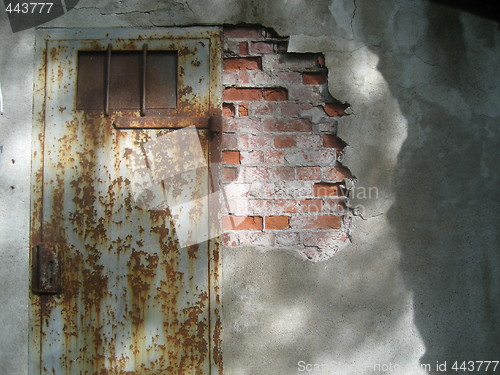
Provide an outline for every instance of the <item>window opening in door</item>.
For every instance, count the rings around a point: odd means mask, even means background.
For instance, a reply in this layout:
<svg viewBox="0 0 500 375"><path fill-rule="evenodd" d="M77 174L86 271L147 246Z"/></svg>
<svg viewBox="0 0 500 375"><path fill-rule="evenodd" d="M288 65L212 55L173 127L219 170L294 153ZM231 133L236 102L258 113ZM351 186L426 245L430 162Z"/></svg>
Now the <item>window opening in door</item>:
<svg viewBox="0 0 500 375"><path fill-rule="evenodd" d="M103 111L110 110L141 110L141 115L146 115L147 109L177 109L177 84L178 56L177 51L167 51L163 50L149 51L145 47L143 51L78 51L78 69L76 106L77 110L99 110Z"/></svg>

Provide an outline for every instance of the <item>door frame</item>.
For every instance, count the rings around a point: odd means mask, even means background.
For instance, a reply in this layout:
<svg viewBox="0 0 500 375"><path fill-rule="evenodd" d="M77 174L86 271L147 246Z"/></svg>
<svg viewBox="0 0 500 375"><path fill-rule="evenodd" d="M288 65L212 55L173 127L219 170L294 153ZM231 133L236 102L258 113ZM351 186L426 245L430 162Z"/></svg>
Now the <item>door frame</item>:
<svg viewBox="0 0 500 375"><path fill-rule="evenodd" d="M34 80L31 185L30 245L29 249L30 285L32 285L32 248L41 242L42 237L43 177L43 166L45 123L45 93L47 63L51 57L47 47L48 41L68 40L131 39L143 38L144 40L153 39L210 39L210 115L216 127L220 121L222 102L222 29L218 27L197 27L175 28L160 28L62 29L39 28L36 32L35 45L35 61ZM222 266L220 237L210 239L208 246L210 307L209 316L209 329L210 339L209 348L210 374L222 374L222 317L220 280L222 276ZM40 295L34 293L30 287L29 326L29 355L28 374L39 375L41 371L41 312ZM209 165L220 163L220 147L219 136L214 136L209 146ZM212 233L220 233L220 219L210 224L218 227L210 229ZM212 177L217 177L213 172ZM217 184L218 180L211 183Z"/></svg>

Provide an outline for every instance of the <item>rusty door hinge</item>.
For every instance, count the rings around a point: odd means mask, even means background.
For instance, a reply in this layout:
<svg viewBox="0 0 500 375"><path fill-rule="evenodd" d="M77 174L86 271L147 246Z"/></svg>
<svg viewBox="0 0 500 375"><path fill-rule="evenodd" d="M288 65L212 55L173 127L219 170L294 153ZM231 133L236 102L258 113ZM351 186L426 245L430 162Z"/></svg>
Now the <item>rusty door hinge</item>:
<svg viewBox="0 0 500 375"><path fill-rule="evenodd" d="M209 134L209 140L212 141L216 136L222 132L222 111L220 110L210 116L208 123L208 127L210 131Z"/></svg>
<svg viewBox="0 0 500 375"><path fill-rule="evenodd" d="M58 251L58 246L54 244L38 244L32 248L32 289L34 293L45 294L56 294L60 292L61 288L61 272L60 251Z"/></svg>

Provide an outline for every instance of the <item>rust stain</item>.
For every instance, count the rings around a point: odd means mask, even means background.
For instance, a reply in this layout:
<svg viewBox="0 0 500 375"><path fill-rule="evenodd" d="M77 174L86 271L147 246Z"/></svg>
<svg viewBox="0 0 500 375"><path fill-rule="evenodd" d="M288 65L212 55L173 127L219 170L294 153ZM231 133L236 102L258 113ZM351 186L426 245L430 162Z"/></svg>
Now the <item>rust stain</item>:
<svg viewBox="0 0 500 375"><path fill-rule="evenodd" d="M213 339L214 343L213 360L217 367L222 370L223 368L222 346L222 342L221 329L222 329L221 320L220 316L219 309L215 309L215 314L216 318L214 330L214 334Z"/></svg>
<svg viewBox="0 0 500 375"><path fill-rule="evenodd" d="M182 47L184 48L179 49L178 54L180 56L187 56L192 54L193 53L190 48L186 47Z"/></svg>
<svg viewBox="0 0 500 375"><path fill-rule="evenodd" d="M54 47L53 47L50 52L50 56L53 62L54 60L54 63L57 59L58 53L58 49Z"/></svg>

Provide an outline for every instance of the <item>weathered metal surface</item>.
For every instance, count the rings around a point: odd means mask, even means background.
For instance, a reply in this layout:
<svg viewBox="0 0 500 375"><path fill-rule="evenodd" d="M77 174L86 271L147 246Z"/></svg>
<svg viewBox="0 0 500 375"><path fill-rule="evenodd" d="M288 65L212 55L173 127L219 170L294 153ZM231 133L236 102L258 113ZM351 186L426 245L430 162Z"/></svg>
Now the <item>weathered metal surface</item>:
<svg viewBox="0 0 500 375"><path fill-rule="evenodd" d="M116 116L113 121L114 127L119 129L148 128L181 128L191 126L195 126L198 128L209 128L211 119L210 117L206 117L166 116L152 116L140 117Z"/></svg>
<svg viewBox="0 0 500 375"><path fill-rule="evenodd" d="M179 52L179 66L183 67L187 60L195 58L205 70L190 72L195 78L185 76L186 71L179 71L180 100L187 101L182 110L172 109L174 115L190 114L196 117L206 117L215 112L220 103L213 95L220 85L211 81L220 79L220 75L213 75L211 64L219 60L212 55L220 46L218 41L213 42L214 33L196 30L197 39L162 40L157 34L150 32L136 39L105 38L89 40L77 35L76 40L67 37L46 43L47 57L45 69L45 107L40 99L35 101L46 111L39 121L39 137L35 143L34 185L32 241L42 242L49 241L61 244L62 291L57 295L33 296L32 310L41 314L41 325L35 322L32 335L40 339L41 363L30 367L44 374L200 374L221 373L218 282L219 258L217 243L211 240L181 248L171 213L168 207L141 205L132 188L134 174L149 174L155 181L160 179L151 172L152 162L169 169L160 156L165 153L159 141L172 130L143 129L121 130L113 126L114 114L108 119L102 111L80 111L75 109L77 50L104 50L112 40L114 50L140 49L146 41L150 50L168 50L183 45L188 46ZM194 198L208 197L209 187L207 169L199 169L192 173L182 174L177 181L159 184L166 191L188 185ZM190 212L188 225L195 228L208 225L207 215L197 211L195 206ZM205 161L209 161L208 131L199 129L198 133ZM185 149L173 147L170 157L185 158ZM189 90L194 78L199 89ZM166 173L159 168L156 173Z"/></svg>

